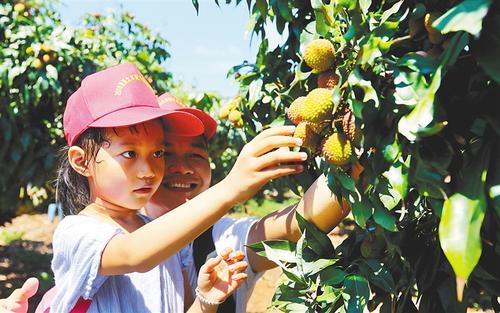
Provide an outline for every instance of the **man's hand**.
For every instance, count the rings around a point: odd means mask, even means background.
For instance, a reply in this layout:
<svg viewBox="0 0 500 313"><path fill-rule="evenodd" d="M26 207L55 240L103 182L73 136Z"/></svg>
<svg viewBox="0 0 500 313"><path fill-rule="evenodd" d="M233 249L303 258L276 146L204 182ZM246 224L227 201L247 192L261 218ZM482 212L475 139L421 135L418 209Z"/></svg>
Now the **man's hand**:
<svg viewBox="0 0 500 313"><path fill-rule="evenodd" d="M244 253L240 251L233 251L229 248L226 248L218 257L209 259L200 269L198 280L198 287L202 296L207 299L219 302L224 300L232 294L239 286L245 282L247 278L247 274L244 272L247 267L247 262L243 261Z"/></svg>
<svg viewBox="0 0 500 313"><path fill-rule="evenodd" d="M0 299L0 313L24 313L28 312L28 299L35 295L38 289L39 283L38 279L32 277L25 281L22 287L13 291L9 297L5 299Z"/></svg>

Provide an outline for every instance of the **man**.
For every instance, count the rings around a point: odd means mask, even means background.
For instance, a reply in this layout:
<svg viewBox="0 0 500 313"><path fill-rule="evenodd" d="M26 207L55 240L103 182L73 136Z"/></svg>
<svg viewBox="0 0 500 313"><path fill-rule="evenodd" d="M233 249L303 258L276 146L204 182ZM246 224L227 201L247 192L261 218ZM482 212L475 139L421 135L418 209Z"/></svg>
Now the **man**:
<svg viewBox="0 0 500 313"><path fill-rule="evenodd" d="M236 250L246 250L247 260L249 266L247 283L235 292L234 297L230 297L223 306L219 306L219 312L233 312L241 313L246 312L246 304L248 295L262 271L275 267L274 263L246 249L245 245L265 240L278 239L284 239L296 241L300 238L300 232L294 216L298 212L326 233L330 231L349 213L349 207L345 201L341 204L328 188L326 178L322 175L310 186L298 204L283 209L272 213L261 219L251 218L237 219L223 218L198 238L185 251L187 261L185 265L187 278L193 290L196 286L197 269L214 250L219 251L228 246ZM199 118L205 126L204 136L190 137L166 135L166 164L163 182L146 207L146 213L150 216L156 218L170 211L209 188L211 179L211 171L208 152L208 142L215 133L217 125L216 121L206 113L200 110L192 108L186 108L174 97L170 94L166 93L159 98L160 106L168 108L188 112ZM358 176L361 167L356 166L353 175ZM187 306L191 302L186 298ZM193 293L186 291L186 296Z"/></svg>

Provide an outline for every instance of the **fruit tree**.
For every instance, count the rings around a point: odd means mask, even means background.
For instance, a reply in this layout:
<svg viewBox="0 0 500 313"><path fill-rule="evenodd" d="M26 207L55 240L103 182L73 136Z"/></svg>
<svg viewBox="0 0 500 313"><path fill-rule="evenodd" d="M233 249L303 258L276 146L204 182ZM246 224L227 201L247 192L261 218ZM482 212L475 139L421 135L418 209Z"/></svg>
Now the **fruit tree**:
<svg viewBox="0 0 500 313"><path fill-rule="evenodd" d="M310 180L310 176L325 172L331 191L349 201L357 228L340 246L334 248L326 235L297 215L303 234L299 242L273 241L253 245L256 251L279 264L284 274L272 304L284 312L361 312L378 308L380 312L465 312L468 306L484 306L499 310L500 271L497 265L500 260L500 118L499 111L500 87L500 2L491 0L399 0L313 0L309 1L247 0L246 4L250 12L249 29L262 40L254 63L245 62L229 71L240 84L237 102L221 110L221 116L229 118L250 137L272 124L293 123L297 125L296 136L303 138L310 157L307 172L298 178L288 178L281 183L299 192ZM358 181L350 178L349 169L357 160L365 168ZM271 27L283 36L281 42L273 47L265 36ZM225 1L239 5L242 0Z"/></svg>
<svg viewBox="0 0 500 313"><path fill-rule="evenodd" d="M127 13L121 12L110 15L88 14L77 28L62 23L52 1L0 1L0 7L0 211L0 224L12 217L16 212L20 213L51 199L51 181L55 176L53 172L57 157L57 148L63 144L62 123L62 113L65 102L71 93L75 91L83 77L98 70L125 60L135 62L151 80L153 86L158 92L165 91L173 84L171 74L165 71L161 64L170 56L166 50L167 42L145 26L135 21L133 16Z"/></svg>

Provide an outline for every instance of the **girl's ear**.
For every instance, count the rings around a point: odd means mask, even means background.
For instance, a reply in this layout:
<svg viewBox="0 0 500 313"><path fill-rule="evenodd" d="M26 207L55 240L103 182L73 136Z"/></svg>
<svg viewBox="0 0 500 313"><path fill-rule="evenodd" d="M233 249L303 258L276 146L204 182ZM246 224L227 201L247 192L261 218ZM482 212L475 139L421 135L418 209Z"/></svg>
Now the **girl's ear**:
<svg viewBox="0 0 500 313"><path fill-rule="evenodd" d="M85 153L85 152L81 147L75 146L71 146L68 151L68 157L69 163L74 170L78 173L83 176L88 177L90 176L86 162Z"/></svg>

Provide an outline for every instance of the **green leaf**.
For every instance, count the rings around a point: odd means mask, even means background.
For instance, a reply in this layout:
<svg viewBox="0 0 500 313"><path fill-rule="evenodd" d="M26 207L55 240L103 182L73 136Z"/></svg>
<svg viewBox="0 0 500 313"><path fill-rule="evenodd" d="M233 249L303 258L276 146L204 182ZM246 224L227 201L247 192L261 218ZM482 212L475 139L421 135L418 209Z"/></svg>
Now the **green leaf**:
<svg viewBox="0 0 500 313"><path fill-rule="evenodd" d="M256 79L250 83L249 89L249 93L247 106L249 110L251 110L257 101L260 99L263 82L261 79Z"/></svg>
<svg viewBox="0 0 500 313"><path fill-rule="evenodd" d="M321 283L323 285L336 285L342 283L347 275L347 273L339 268L337 267L327 267L320 273Z"/></svg>
<svg viewBox="0 0 500 313"><path fill-rule="evenodd" d="M267 241L259 242L247 245L247 247L251 249L259 255L262 256L267 257L265 245L271 249L276 258L284 262L291 263L295 263L296 261L294 252L296 248L296 243L286 240L269 240Z"/></svg>
<svg viewBox="0 0 500 313"><path fill-rule="evenodd" d="M392 216L390 212L384 207L378 207L374 210L373 217L374 221L381 226L386 229L390 231L397 231L397 229L394 216Z"/></svg>
<svg viewBox="0 0 500 313"><path fill-rule="evenodd" d="M319 229L313 224L304 219L299 213L295 214L298 225L301 231L307 230L306 235L307 245L316 253L318 257L322 257L327 258L334 255L334 248L328 236Z"/></svg>
<svg viewBox="0 0 500 313"><path fill-rule="evenodd" d="M483 19L486 15L491 4L491 0L465 0L446 12L446 13L433 22L433 26L442 33L445 34L451 32L465 31L477 37L478 37L481 31Z"/></svg>
<svg viewBox="0 0 500 313"><path fill-rule="evenodd" d="M332 306L339 300L341 296L341 292L339 289L331 287L332 286L325 286L321 289L323 289L323 293L315 299L317 300L315 301L321 302L325 302Z"/></svg>
<svg viewBox="0 0 500 313"><path fill-rule="evenodd" d="M292 21L293 17L287 0L277 0L277 4L279 11L280 15L288 22Z"/></svg>
<svg viewBox="0 0 500 313"><path fill-rule="evenodd" d="M384 12L382 15L380 22L380 24L382 24L392 15L398 12L400 8L404 1L405 0L401 0L395 3L394 3L392 7L385 11Z"/></svg>
<svg viewBox="0 0 500 313"><path fill-rule="evenodd" d="M355 86L360 88L364 91L364 95L363 102L367 102L371 100L375 101L375 107L379 107L379 100L378 95L376 91L373 87L370 81L364 79L358 69L354 69L348 78L348 82L351 86Z"/></svg>
<svg viewBox="0 0 500 313"><path fill-rule="evenodd" d="M359 264L359 268L360 272L363 276L367 277L369 281L384 290L391 293L395 293L396 286L395 285L394 280L391 274L383 263L377 260L373 259L364 260Z"/></svg>
<svg viewBox="0 0 500 313"><path fill-rule="evenodd" d="M331 26L333 26L333 20L331 15L331 11L328 6L324 4L322 0L311 0L311 5L314 11L315 16L315 20L316 32L321 35L326 35L330 29Z"/></svg>
<svg viewBox="0 0 500 313"><path fill-rule="evenodd" d="M368 282L364 277L356 275L348 275L344 281L344 291L342 295L344 300L344 305L347 313L362 313L368 302L370 295L370 290Z"/></svg>
<svg viewBox="0 0 500 313"><path fill-rule="evenodd" d="M441 68L438 68L433 77L432 82L424 96L418 99L417 105L415 107L409 114L401 118L398 124L398 131L409 140L413 142L416 140L421 132L431 127L434 120L434 100L436 93L440 86L441 80Z"/></svg>
<svg viewBox="0 0 500 313"><path fill-rule="evenodd" d="M46 67L47 77L51 79L56 80L58 79L58 74L57 70L52 64L48 64Z"/></svg>
<svg viewBox="0 0 500 313"><path fill-rule="evenodd" d="M372 216L373 212L373 208L367 201L363 199L359 199L357 196L353 196L351 193L349 196L349 202L351 203L353 216L356 222L360 227L365 228L367 220Z"/></svg>
<svg viewBox="0 0 500 313"><path fill-rule="evenodd" d="M390 195L380 194L380 198L383 203L388 210L392 210L399 202L400 200L405 198L408 190L408 177L409 165L410 157L404 164L398 161L391 166L387 171L382 174L384 177L388 179L390 185L389 190Z"/></svg>
<svg viewBox="0 0 500 313"><path fill-rule="evenodd" d="M199 11L199 4L198 0L192 0L192 3L195 8L195 9L198 15Z"/></svg>
<svg viewBox="0 0 500 313"><path fill-rule="evenodd" d="M500 38L498 35L498 31L500 28L500 8L494 5L491 8L489 13L483 21L483 28L479 40L472 42L472 51L480 65L488 75L498 83L500 83L500 62L498 62L498 57L500 54Z"/></svg>
<svg viewBox="0 0 500 313"><path fill-rule="evenodd" d="M305 276L311 276L316 274L330 266L335 264L337 261L337 259L319 259L312 262L305 262L303 268L303 272Z"/></svg>
<svg viewBox="0 0 500 313"><path fill-rule="evenodd" d="M486 178L486 169L489 158L489 149L486 148L478 152L482 154L471 159L464 168L461 174L464 180L460 182L459 191L444 201L441 220L439 226L439 237L441 246L457 277L465 281L468 279L470 274L478 262L482 251L481 235L480 233L486 209L486 202L484 190L484 186ZM458 290L459 298L462 290Z"/></svg>
<svg viewBox="0 0 500 313"><path fill-rule="evenodd" d="M485 208L485 203L484 198L475 199L471 199L457 192L444 202L441 222L439 228L439 236L441 245L457 276L462 278L467 279L478 261L481 253L481 249L480 230L484 216Z"/></svg>

